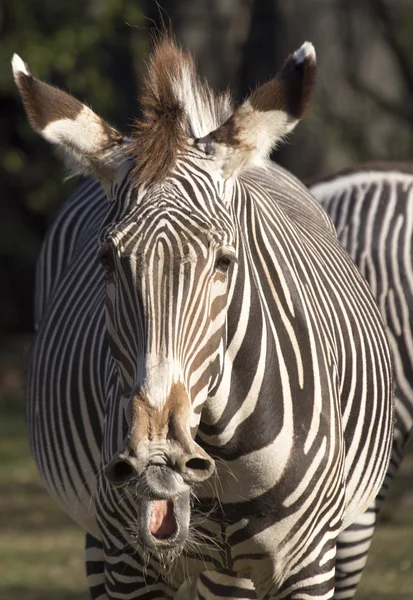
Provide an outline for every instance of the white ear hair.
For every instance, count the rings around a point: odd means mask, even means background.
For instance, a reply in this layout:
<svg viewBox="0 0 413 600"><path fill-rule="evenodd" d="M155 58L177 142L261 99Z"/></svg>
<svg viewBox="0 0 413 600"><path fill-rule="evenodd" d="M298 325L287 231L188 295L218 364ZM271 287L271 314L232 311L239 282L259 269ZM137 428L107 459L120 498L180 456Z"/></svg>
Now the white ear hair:
<svg viewBox="0 0 413 600"><path fill-rule="evenodd" d="M306 41L301 47L287 58L277 77L257 88L251 95L232 115L223 125L205 137L194 142L198 147L208 154L213 155L220 166L224 177L233 176L248 164L259 162L268 157L270 152L288 133L292 131L305 112L315 85L316 67L316 59L314 46Z"/></svg>
<svg viewBox="0 0 413 600"><path fill-rule="evenodd" d="M22 73L27 76L30 76L31 74L29 71L27 66L21 58L17 54L13 54L12 60L12 64L13 74L16 82L17 84L17 78L19 73Z"/></svg>
<svg viewBox="0 0 413 600"><path fill-rule="evenodd" d="M24 104L29 120L33 128L51 143L57 146L72 174L90 174L96 176L106 183L113 177L113 171L117 168L117 164L124 160L120 151L123 140L122 136L88 107L69 94L38 80L33 77L28 67L18 55L14 54L12 60L13 75Z"/></svg>

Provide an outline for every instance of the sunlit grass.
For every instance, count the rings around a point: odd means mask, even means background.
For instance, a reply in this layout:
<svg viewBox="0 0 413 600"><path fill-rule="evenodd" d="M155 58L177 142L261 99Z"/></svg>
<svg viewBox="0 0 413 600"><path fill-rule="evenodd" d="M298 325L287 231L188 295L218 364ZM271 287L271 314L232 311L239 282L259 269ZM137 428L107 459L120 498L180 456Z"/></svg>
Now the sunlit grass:
<svg viewBox="0 0 413 600"><path fill-rule="evenodd" d="M357 598L368 600L413 600L413 445L410 444L408 453L405 458L400 471L393 483L389 498L383 509L379 525L376 530L366 569L364 573Z"/></svg>
<svg viewBox="0 0 413 600"><path fill-rule="evenodd" d="M24 422L23 400L17 396L1 397L0 408L0 576L0 600L89 600L84 572L83 553L83 532L58 507L43 490L33 462L30 457Z"/></svg>
<svg viewBox="0 0 413 600"><path fill-rule="evenodd" d="M0 404L0 600L89 600L84 572L83 555L83 532L58 507L43 490L33 463L30 457L25 428L22 395L1 396ZM357 597L366 600L413 600L413 453L411 449L394 484L390 500L385 507L381 524L377 529L368 564Z"/></svg>

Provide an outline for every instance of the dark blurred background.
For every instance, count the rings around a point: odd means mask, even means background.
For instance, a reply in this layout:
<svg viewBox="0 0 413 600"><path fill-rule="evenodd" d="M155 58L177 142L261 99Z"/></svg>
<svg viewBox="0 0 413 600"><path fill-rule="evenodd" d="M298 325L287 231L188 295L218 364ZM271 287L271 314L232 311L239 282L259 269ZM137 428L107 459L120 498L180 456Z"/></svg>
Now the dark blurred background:
<svg viewBox="0 0 413 600"><path fill-rule="evenodd" d="M70 91L121 130L127 129L138 110L137 95L152 30L170 19L178 40L195 55L201 72L218 89L230 88L238 101L256 85L274 74L286 55L307 40L313 41L318 54L319 72L316 96L309 116L274 158L301 178L327 173L361 161L383 159L413 160L413 0L159 0L4 0L0 1L0 334L31 331L34 266L43 236L56 211L77 182L62 183L64 172L52 149L30 129L11 76L10 59L15 51L21 55L36 76Z"/></svg>

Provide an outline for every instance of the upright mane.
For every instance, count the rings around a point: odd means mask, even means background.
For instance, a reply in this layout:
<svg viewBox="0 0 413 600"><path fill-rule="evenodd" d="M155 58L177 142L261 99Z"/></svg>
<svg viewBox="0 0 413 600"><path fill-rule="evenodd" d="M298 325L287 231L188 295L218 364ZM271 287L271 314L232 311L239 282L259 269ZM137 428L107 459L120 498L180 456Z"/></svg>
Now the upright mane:
<svg viewBox="0 0 413 600"><path fill-rule="evenodd" d="M135 162L133 173L136 182L152 183L163 180L175 163L179 152L183 150L187 139L202 137L215 129L225 121L232 114L232 105L229 93L216 95L197 73L194 61L190 55L186 53L169 37L165 37L157 45L150 58L141 98L143 116L134 123L130 152Z"/></svg>

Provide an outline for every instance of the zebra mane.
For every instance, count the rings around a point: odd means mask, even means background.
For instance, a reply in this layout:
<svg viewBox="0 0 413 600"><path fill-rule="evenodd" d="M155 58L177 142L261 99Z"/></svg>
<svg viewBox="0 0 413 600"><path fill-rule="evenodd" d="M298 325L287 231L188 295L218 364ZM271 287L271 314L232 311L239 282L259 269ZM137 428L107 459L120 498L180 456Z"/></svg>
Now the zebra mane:
<svg viewBox="0 0 413 600"><path fill-rule="evenodd" d="M133 175L137 183L151 183L162 180L174 165L178 155L185 148L188 138L197 138L205 136L227 120L233 111L232 103L229 93L216 95L204 81L199 77L192 57L180 49L171 38L165 37L158 44L150 58L141 99L143 117L134 122L130 151L134 161Z"/></svg>

